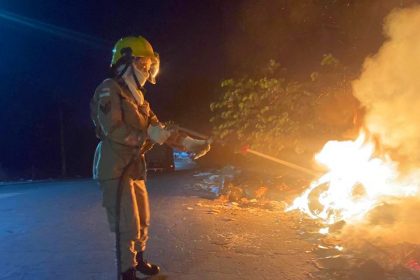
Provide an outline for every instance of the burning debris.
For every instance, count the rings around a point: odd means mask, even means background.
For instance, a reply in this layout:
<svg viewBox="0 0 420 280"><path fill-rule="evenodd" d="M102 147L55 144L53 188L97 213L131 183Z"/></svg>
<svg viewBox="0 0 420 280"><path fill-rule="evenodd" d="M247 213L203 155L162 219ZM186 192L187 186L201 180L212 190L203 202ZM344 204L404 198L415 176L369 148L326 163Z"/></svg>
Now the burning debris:
<svg viewBox="0 0 420 280"><path fill-rule="evenodd" d="M278 209L279 205L283 199L285 190L290 189L290 187L284 183L283 177L272 178L259 174L255 174L248 172L244 172L239 168L231 166L227 166L219 170L215 170L211 172L203 172L195 174L196 182L190 188L203 193L202 197L217 200L220 204L232 205L244 208L253 207L264 209ZM284 205L281 206L283 211Z"/></svg>
<svg viewBox="0 0 420 280"><path fill-rule="evenodd" d="M323 220L326 224L330 225L343 220L347 222L356 223L362 221L368 212L380 205L391 197L412 197L419 194L419 186L414 182L400 178L396 164L387 155L374 157L375 145L367 139L363 132L356 141L331 141L326 144L323 149L316 157L317 161L328 168L328 172L312 183L302 196L298 197L287 210L299 209L313 218ZM310 197L315 193L319 208L311 207Z"/></svg>
<svg viewBox="0 0 420 280"><path fill-rule="evenodd" d="M288 207L287 211L296 210L319 222L321 227L318 234L313 233L314 237L325 236L319 238L313 252L321 257L313 261L320 270L327 270L320 279L420 279L420 240L418 232L420 224L417 214L420 213L420 164L419 143L420 136L418 106L420 104L418 70L420 63L420 45L418 27L420 23L420 6L416 8L396 11L387 18L385 29L388 40L374 57L367 59L360 79L354 82L355 95L366 109L366 117L362 132L355 141L329 141L315 158L317 162L327 168L326 173L313 181L307 189Z"/></svg>
<svg viewBox="0 0 420 280"><path fill-rule="evenodd" d="M301 238L313 244L314 248L310 252L318 257L312 261L319 270L319 275L311 275L318 279L346 279L350 280L389 279L420 279L420 273L420 221L417 216L420 211L420 149L419 145L420 133L418 108L420 104L420 80L418 76L420 64L420 44L418 28L420 24L420 6L412 9L395 11L387 19L385 29L388 39L376 55L366 60L363 73L358 80L354 82L354 93L366 110L366 116L359 137L352 141L328 141L315 159L326 171L321 175L294 165L286 165L317 177L306 190L292 202L286 210L289 216L283 219L295 221L293 226L299 231ZM208 175L195 185L209 191L222 202L240 206L259 205L270 198L275 185L280 186L279 181L271 185L266 181L252 181L241 171L233 167L229 167ZM277 200L285 200L285 195L277 197ZM256 155L261 156L259 152L247 149ZM275 159L281 165L285 161ZM265 155L263 157L272 160L270 156Z"/></svg>
<svg viewBox="0 0 420 280"><path fill-rule="evenodd" d="M286 211L298 211L317 222L314 224L320 227L318 234L311 226L302 237L313 242L316 246L312 252L319 256L313 263L320 271L319 279L349 279L353 280L380 279L418 279L420 272L417 267L420 260L419 238L417 232L420 227L416 214L420 212L419 188L418 179L414 176L400 173L396 162L387 154L378 154L375 143L363 132L356 141L329 141L316 157L317 161L327 167L328 171L313 182L305 192L293 201Z"/></svg>

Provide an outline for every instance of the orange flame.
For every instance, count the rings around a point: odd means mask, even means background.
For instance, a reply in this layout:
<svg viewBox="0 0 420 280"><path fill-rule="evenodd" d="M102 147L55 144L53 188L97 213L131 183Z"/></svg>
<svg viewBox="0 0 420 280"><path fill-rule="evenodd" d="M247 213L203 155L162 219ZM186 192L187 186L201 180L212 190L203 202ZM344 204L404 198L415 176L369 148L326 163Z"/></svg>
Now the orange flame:
<svg viewBox="0 0 420 280"><path fill-rule="evenodd" d="M363 131L355 141L329 141L315 158L317 162L326 167L328 171L309 186L301 196L297 197L287 211L299 209L314 219L321 219L327 224L332 224L342 220L352 224L362 220L370 210L381 204L389 197L397 197L414 196L419 194L419 187L414 180L400 178L398 171L398 164L387 155L375 156L375 143L367 138ZM312 208L314 193L316 202L318 206L317 210Z"/></svg>

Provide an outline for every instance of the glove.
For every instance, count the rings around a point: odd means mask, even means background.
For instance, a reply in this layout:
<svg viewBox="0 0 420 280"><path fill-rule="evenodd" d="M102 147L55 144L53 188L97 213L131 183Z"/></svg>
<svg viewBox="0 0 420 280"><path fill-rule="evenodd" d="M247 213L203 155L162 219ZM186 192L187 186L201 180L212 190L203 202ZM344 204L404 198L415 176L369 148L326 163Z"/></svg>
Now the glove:
<svg viewBox="0 0 420 280"><path fill-rule="evenodd" d="M149 137L153 142L158 144L160 145L162 144L170 137L171 133L171 132L166 129L162 124L159 124L155 125L150 125L147 130L147 133Z"/></svg>
<svg viewBox="0 0 420 280"><path fill-rule="evenodd" d="M210 145L208 141L206 140L202 140L194 139L188 136L187 136L183 139L182 143L186 150L195 154L193 158L197 159L205 155L210 149Z"/></svg>

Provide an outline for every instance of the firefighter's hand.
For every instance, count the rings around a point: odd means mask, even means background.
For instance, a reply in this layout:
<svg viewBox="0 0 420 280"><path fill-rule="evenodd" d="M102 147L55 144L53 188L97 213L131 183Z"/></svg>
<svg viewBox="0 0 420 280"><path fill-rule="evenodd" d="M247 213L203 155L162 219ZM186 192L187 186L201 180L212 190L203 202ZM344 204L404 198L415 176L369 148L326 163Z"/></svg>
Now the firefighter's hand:
<svg viewBox="0 0 420 280"><path fill-rule="evenodd" d="M186 136L183 141L183 145L188 152L190 152L194 153L194 159L197 159L205 155L210 149L210 145L209 141L205 140L194 139L188 136Z"/></svg>
<svg viewBox="0 0 420 280"><path fill-rule="evenodd" d="M148 135L151 140L155 143L159 144L160 145L162 144L170 137L171 133L170 131L166 129L163 125L159 123L160 124L154 125L150 125L147 130Z"/></svg>

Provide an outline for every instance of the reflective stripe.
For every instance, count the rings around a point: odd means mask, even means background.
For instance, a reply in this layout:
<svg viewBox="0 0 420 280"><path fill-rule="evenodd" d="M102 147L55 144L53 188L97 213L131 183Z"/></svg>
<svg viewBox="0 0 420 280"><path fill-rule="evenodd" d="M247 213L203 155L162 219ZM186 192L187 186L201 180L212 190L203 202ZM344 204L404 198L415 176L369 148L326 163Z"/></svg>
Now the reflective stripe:
<svg viewBox="0 0 420 280"><path fill-rule="evenodd" d="M102 92L99 94L99 98L107 97L111 95L109 91L105 91L107 92Z"/></svg>

